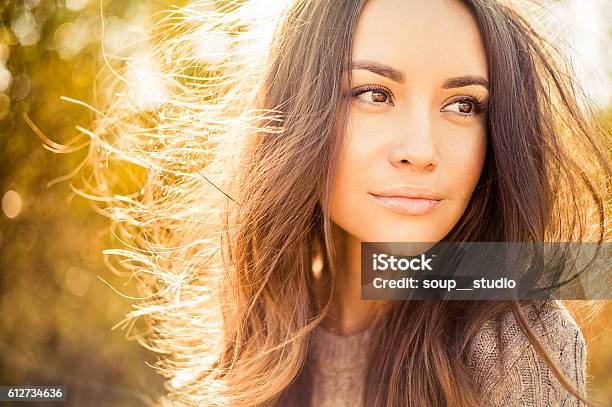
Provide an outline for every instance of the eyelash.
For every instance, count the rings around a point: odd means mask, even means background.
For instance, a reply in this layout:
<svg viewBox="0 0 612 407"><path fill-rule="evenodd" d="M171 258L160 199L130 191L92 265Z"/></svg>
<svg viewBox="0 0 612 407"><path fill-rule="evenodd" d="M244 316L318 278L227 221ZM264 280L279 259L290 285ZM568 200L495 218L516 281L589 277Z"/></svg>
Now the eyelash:
<svg viewBox="0 0 612 407"><path fill-rule="evenodd" d="M485 101L478 97L473 95L469 95L456 98L444 106L444 108L453 104L464 102L471 103L475 110L471 113L454 112L466 117L479 114L485 112L487 105ZM391 102L364 102L367 103L377 105L381 103L390 103L393 107L393 99L391 91L387 88L379 85L365 85L351 90L350 95L355 98L365 93L373 91L378 91L386 94L389 99L391 99Z"/></svg>

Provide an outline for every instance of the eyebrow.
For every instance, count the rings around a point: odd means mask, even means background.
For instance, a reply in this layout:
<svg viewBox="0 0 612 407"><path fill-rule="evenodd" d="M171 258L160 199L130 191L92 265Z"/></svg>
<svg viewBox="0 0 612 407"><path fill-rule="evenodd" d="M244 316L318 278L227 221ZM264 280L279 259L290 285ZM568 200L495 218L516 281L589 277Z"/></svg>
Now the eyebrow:
<svg viewBox="0 0 612 407"><path fill-rule="evenodd" d="M369 61L357 61L352 63L352 70L366 70L379 75L390 79L401 84L405 82L405 75L404 73L389 66L380 63Z"/></svg>
<svg viewBox="0 0 612 407"><path fill-rule="evenodd" d="M403 72L389 66L377 62L367 61L357 61L352 63L352 70L366 70L376 74L390 79L401 84L405 83L406 77ZM481 76L475 75L465 75L447 79L443 83L442 87L445 89L457 88L471 86L481 86L489 90L489 82Z"/></svg>
<svg viewBox="0 0 612 407"><path fill-rule="evenodd" d="M442 87L446 89L457 88L476 85L489 89L489 82L484 78L480 76L474 75L466 75L462 76L450 78L444 81Z"/></svg>

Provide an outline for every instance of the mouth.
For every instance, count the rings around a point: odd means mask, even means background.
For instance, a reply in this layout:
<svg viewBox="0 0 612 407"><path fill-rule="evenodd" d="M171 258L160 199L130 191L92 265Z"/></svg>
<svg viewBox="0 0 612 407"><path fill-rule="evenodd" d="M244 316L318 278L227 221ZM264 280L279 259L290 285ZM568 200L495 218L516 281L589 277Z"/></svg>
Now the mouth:
<svg viewBox="0 0 612 407"><path fill-rule="evenodd" d="M420 189L408 188L402 188L376 193L369 193L377 203L390 210L401 215L420 216L427 215L433 212L442 200L441 198L430 191Z"/></svg>

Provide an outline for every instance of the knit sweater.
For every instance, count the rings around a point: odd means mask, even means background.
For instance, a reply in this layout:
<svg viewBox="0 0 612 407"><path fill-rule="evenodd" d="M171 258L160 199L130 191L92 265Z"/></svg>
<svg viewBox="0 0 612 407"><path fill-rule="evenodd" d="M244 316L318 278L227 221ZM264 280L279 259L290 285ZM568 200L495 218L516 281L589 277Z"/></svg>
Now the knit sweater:
<svg viewBox="0 0 612 407"><path fill-rule="evenodd" d="M521 330L511 313L503 314L502 339L505 344L505 368L501 373L498 365L500 353L495 336L495 328L492 321L485 323L476 336L469 354L469 368L473 373L477 391L487 406L522 407L558 406L576 407L585 405L566 390ZM372 336L372 328L348 335L341 335L317 326L314 336L312 357L313 381L312 406L363 406L363 392L367 362L365 349ZM548 301L542 316L543 323L536 323L535 314L531 308L525 308L526 315L535 333L565 374L582 393L586 395L586 345L580 329L565 307L559 301Z"/></svg>

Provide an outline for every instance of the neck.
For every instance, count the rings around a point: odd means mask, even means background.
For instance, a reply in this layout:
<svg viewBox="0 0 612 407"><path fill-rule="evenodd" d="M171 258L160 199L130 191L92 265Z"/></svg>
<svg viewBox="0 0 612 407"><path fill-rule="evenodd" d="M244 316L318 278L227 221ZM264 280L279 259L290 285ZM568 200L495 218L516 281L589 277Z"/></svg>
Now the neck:
<svg viewBox="0 0 612 407"><path fill-rule="evenodd" d="M336 225L332 223L333 240L336 253L336 272L337 277L336 290L332 298L331 309L322 323L323 328L344 334L349 334L364 330L372 324L379 314L384 303L383 301L361 300L361 278L360 241ZM329 285L323 291L328 293Z"/></svg>

